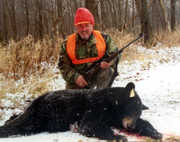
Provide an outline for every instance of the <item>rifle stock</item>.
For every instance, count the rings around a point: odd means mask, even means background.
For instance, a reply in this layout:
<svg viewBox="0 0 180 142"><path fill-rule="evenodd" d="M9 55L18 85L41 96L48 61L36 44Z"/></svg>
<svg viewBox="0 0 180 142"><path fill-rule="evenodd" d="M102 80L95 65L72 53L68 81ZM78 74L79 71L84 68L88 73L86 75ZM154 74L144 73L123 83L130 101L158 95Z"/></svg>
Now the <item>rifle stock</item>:
<svg viewBox="0 0 180 142"><path fill-rule="evenodd" d="M85 76L86 80L91 80L95 74L97 74L100 69L100 63L103 61L110 62L123 52L124 50L125 49L130 46L130 45L138 40L143 37L143 36L142 32L138 37L129 43L119 50L107 58L98 60L99 61L94 62L91 66L86 69L86 73Z"/></svg>

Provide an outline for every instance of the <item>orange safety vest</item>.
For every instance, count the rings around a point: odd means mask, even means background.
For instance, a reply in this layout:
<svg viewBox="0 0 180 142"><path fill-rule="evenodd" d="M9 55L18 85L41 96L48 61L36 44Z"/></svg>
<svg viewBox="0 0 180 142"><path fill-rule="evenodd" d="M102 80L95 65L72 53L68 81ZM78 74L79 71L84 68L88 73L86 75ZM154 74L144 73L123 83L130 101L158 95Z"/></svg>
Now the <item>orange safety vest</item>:
<svg viewBox="0 0 180 142"><path fill-rule="evenodd" d="M95 36L96 42L96 47L98 52L98 56L97 57L93 57L82 59L77 59L76 56L76 52L75 54L76 48L76 33L73 34L69 36L67 42L66 51L73 64L80 64L92 62L96 61L103 57L105 53L106 49L106 44L104 40L104 39L99 31L93 31L93 35Z"/></svg>

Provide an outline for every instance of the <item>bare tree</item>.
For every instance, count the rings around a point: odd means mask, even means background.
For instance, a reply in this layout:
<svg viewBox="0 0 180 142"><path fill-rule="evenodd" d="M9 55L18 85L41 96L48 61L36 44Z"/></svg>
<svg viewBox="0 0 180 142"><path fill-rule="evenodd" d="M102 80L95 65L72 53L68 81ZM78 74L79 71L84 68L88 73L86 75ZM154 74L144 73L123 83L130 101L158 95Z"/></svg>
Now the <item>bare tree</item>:
<svg viewBox="0 0 180 142"><path fill-rule="evenodd" d="M152 0L152 7L151 18L152 24L153 32L159 32L159 31L160 27L159 29L160 25L160 12L158 8L158 1L156 0Z"/></svg>
<svg viewBox="0 0 180 142"><path fill-rule="evenodd" d="M128 13L129 3L128 2L130 1L126 0L125 5L125 11L124 24L124 28L127 28L126 24L127 26L128 24L128 15L129 11Z"/></svg>
<svg viewBox="0 0 180 142"><path fill-rule="evenodd" d="M27 22L26 27L26 35L30 34L29 33L30 22L29 19L29 8L28 1L26 0L24 0L25 13L26 17L26 24Z"/></svg>
<svg viewBox="0 0 180 142"><path fill-rule="evenodd" d="M60 0L56 0L57 12L57 18L55 23L53 24L57 25L57 31L60 36L61 34L64 39L65 37L65 35L63 27L64 22L63 21L63 12L62 1Z"/></svg>
<svg viewBox="0 0 180 142"><path fill-rule="evenodd" d="M117 18L118 16L117 21L117 27L116 28L120 30L121 31L122 31L124 23L123 19L125 19L123 17L124 13L123 9L124 10L123 8L124 4L124 0L118 0L116 5L117 7Z"/></svg>
<svg viewBox="0 0 180 142"><path fill-rule="evenodd" d="M100 29L101 25L102 27L102 22L100 10L100 1L98 0L86 0L85 7L86 5L86 9L87 8L91 11L95 18L95 28Z"/></svg>
<svg viewBox="0 0 180 142"><path fill-rule="evenodd" d="M7 9L6 10L8 14L11 26L12 30L11 34L12 34L14 39L16 40L17 38L17 32L16 17L15 4L15 0L10 1L6 0L4 0L5 4Z"/></svg>
<svg viewBox="0 0 180 142"><path fill-rule="evenodd" d="M144 35L144 42L146 46L150 46L154 43L153 42L152 27L150 21L149 15L147 7L147 1L141 0L135 0L136 5L137 9L138 12L140 17L141 23L141 31Z"/></svg>
<svg viewBox="0 0 180 142"><path fill-rule="evenodd" d="M175 15L175 9L176 7L175 6L176 0L171 0L171 30L174 31L175 29L176 20Z"/></svg>
<svg viewBox="0 0 180 142"><path fill-rule="evenodd" d="M9 37L8 36L8 22L6 9L6 5L5 0L2 0L2 9L3 15L2 13L3 22L2 20L3 26L3 30L2 28L3 34L1 35L5 38L2 38L6 41L7 41Z"/></svg>
<svg viewBox="0 0 180 142"><path fill-rule="evenodd" d="M3 41L3 28L2 30L3 24L3 19L2 15L3 11L2 12L3 6L2 5L2 1L0 1L0 42Z"/></svg>
<svg viewBox="0 0 180 142"><path fill-rule="evenodd" d="M162 25L164 28L164 30L170 31L170 29L169 24L167 11L165 7L164 0L159 0L159 4L162 12L163 17L162 15L163 19L163 21Z"/></svg>
<svg viewBox="0 0 180 142"><path fill-rule="evenodd" d="M131 25L133 29L135 25L135 1L133 0L132 3L132 15L131 13L132 19L132 24Z"/></svg>
<svg viewBox="0 0 180 142"><path fill-rule="evenodd" d="M40 37L41 40L43 37L43 12L42 1L40 0L36 0L37 12L37 18L36 16L37 20L36 18L37 22L37 25L38 37Z"/></svg>
<svg viewBox="0 0 180 142"><path fill-rule="evenodd" d="M101 3L101 8L102 22L103 23L102 28L104 29L113 27L112 26L112 11L111 13L112 8L110 4L112 1L110 0L105 0L107 1L102 0L100 1Z"/></svg>

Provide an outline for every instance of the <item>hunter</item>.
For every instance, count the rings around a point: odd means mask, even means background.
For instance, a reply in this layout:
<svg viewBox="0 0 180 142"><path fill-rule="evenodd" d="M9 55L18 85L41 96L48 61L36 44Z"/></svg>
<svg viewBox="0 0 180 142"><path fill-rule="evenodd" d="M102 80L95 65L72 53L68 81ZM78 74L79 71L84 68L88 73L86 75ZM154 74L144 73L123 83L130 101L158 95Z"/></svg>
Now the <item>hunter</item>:
<svg viewBox="0 0 180 142"><path fill-rule="evenodd" d="M113 81L112 78L115 72L117 73L117 65L119 60L119 56L109 63L104 61L100 62L100 70L89 79L86 74L87 70L85 70L95 62L101 59L109 57L113 53L118 51L117 47L114 43L110 36L94 29L94 23L95 25L94 17L88 9L84 8L78 8L76 12L74 20L74 24L76 32L68 36L66 40L62 43L61 47L59 60L58 67L63 77L66 82L66 89L71 89L94 88L105 88L111 86Z"/></svg>

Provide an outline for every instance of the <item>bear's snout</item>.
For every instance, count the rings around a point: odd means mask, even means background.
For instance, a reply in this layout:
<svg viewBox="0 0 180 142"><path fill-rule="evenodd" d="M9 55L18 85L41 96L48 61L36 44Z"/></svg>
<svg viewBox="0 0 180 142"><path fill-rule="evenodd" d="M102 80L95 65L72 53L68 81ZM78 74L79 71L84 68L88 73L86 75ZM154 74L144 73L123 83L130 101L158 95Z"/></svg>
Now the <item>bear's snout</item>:
<svg viewBox="0 0 180 142"><path fill-rule="evenodd" d="M129 129L130 130L134 129L136 125L135 120L131 117L124 117L122 120L122 124L125 129Z"/></svg>

